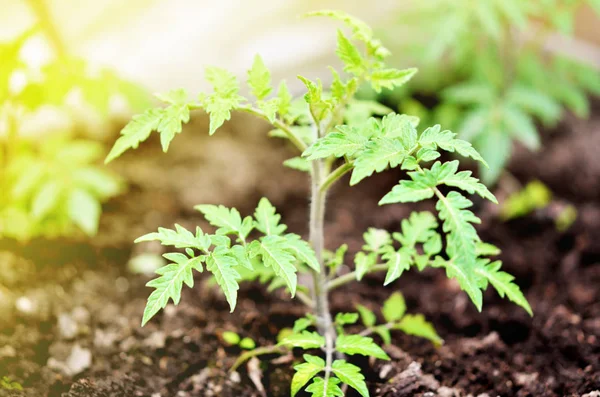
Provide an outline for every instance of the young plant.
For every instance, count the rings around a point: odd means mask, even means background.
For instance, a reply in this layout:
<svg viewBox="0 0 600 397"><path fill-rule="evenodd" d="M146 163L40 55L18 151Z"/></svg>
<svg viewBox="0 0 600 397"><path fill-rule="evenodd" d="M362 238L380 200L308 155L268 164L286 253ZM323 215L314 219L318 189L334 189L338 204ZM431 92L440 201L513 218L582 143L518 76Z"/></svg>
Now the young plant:
<svg viewBox="0 0 600 397"><path fill-rule="evenodd" d="M291 390L292 396L303 388L314 396L341 396L343 383L365 396L369 394L361 369L346 358L356 354L388 360L387 354L369 335L375 331L390 341L385 330L398 329L441 342L432 327L420 316L405 315L402 295L395 294L383 307L384 324L376 325L371 312L359 307L367 330L357 333L344 333L344 326L357 321L358 313L338 314L334 319L329 308L329 294L342 285L363 278L367 273L386 272L385 285L392 283L411 267L435 267L445 269L448 276L457 280L480 311L482 306L482 292L491 283L500 293L531 312L529 305L510 275L500 270L501 262L488 260L489 246L481 242L474 227L480 221L469 209L473 203L461 192L472 193L495 202L493 194L467 171L458 171L459 161L437 162L443 150L485 162L470 144L437 125L417 132L418 118L389 112L381 118L368 116L386 109L354 98L360 84L368 83L377 91L402 85L415 73L415 69L397 70L386 66L385 59L389 53L373 35L372 30L358 19L337 11L319 11L309 16L327 16L343 22L351 31L350 37L339 29L336 53L343 63L344 77L332 68L332 83L326 89L321 81L299 76L308 91L300 101L294 100L283 81L273 97L270 72L257 55L246 79L254 98L241 97L236 76L222 69L211 67L206 69L206 77L214 89L191 100L183 89L158 96L167 106L150 109L134 118L123 130L106 160L111 161L148 138L154 130L158 131L164 152L189 119L191 110L204 109L210 116L210 136L236 111L249 113L269 122L275 129L272 135L287 138L300 155L287 163L306 172L310 178L309 241L289 232L275 208L266 197L261 199L253 215L243 216L237 209L216 205L200 205L196 207L215 228L214 232L206 232L198 227L193 233L178 225L173 229L163 228L139 238L135 242L156 241L179 250L164 255L171 263L157 271L159 277L146 284L154 289L149 298L142 320L144 325L171 300L178 304L183 284L194 287L194 272L209 271L222 290L231 310L235 309L240 282L251 278L270 283L270 289L282 287L305 304L308 311L307 317L298 320L292 331L285 334L276 346L259 348L243 355L234 366L253 356L296 348L308 350L303 362L296 365ZM384 204L415 202L435 198L438 219L432 212L414 213L402 222L399 232L393 233L373 228L365 233L365 246L354 258L354 271L340 275L347 246L342 246L334 253L325 250L324 225L327 192L346 173L351 173L350 184L355 185L373 174L389 168L400 168L409 172L379 203ZM310 285L299 284L298 273L308 273L313 276Z"/></svg>
<svg viewBox="0 0 600 397"><path fill-rule="evenodd" d="M37 132L43 137L27 138L21 133L24 119L49 106L68 112L67 98L78 91L86 103L104 117L108 114L110 100L117 95L123 96L133 107L148 105L143 91L134 84L120 79L110 71L103 69L91 74L89 65L84 61L64 53L57 53L53 60L40 68L22 61L23 46L33 37L42 33L49 37L48 32L36 26L9 42L0 43L0 125L6 139L1 142L0 161L0 188L3 193L0 199L0 236L25 240L38 236L70 235L81 231L88 235L94 235L97 231L102 203L122 191L122 183L117 176L101 168L97 163L105 154L101 144L88 139L77 139L66 133L55 134L45 131ZM25 84L14 84L23 80Z"/></svg>
<svg viewBox="0 0 600 397"><path fill-rule="evenodd" d="M440 102L430 111L417 100L406 96L407 92L400 93L400 108L406 111L417 111L437 120L445 120L446 124L455 129L461 138L470 141L488 162L490 167L480 167L480 174L487 185L495 183L510 157L512 142L516 140L530 150L539 149L541 140L536 124L555 125L562 117L564 106L581 118L589 115L588 94L600 95L600 74L596 68L564 55L548 53L547 45L552 34L571 35L576 12L586 2L600 14L600 3L595 0L548 0L532 2L517 0L433 0L412 2L402 14L400 27L411 30L410 37L416 37L405 47L426 70L422 80L411 87L411 91L438 97ZM444 73L439 73L440 62L444 64Z"/></svg>

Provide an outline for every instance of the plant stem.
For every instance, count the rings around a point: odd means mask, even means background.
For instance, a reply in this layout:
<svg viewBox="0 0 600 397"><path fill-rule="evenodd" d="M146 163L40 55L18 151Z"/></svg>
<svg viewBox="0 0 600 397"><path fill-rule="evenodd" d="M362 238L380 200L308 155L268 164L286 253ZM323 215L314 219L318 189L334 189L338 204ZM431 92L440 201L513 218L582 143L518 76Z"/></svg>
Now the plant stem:
<svg viewBox="0 0 600 397"><path fill-rule="evenodd" d="M356 271L352 271L329 281L326 286L327 290L329 291L345 284L356 280L356 276L357 272ZM388 270L388 265L384 264L376 264L372 268L368 270L366 274L382 271Z"/></svg>
<svg viewBox="0 0 600 397"><path fill-rule="evenodd" d="M374 327L369 327L359 333L359 335L364 336L368 336L374 333L376 328L379 327L383 327L389 329L393 329L391 328L397 324L393 322L388 322L388 323Z"/></svg>
<svg viewBox="0 0 600 397"><path fill-rule="evenodd" d="M291 129L290 127L280 120L278 119L271 121L264 112L251 106L247 105L246 106L242 106L235 108L237 110L252 114L267 121L277 128L283 131L287 136L292 143L302 152L306 151L307 146Z"/></svg>
<svg viewBox="0 0 600 397"><path fill-rule="evenodd" d="M330 173L321 185L320 190L324 192L328 190L329 187L343 176L353 168L353 162L346 162L340 166Z"/></svg>
<svg viewBox="0 0 600 397"><path fill-rule="evenodd" d="M275 346L270 346L257 348L246 352L240 355L233 365L230 369L230 373L234 371L243 363L251 358L256 356L270 354L278 353L283 354L286 350L285 348L277 345L273 345Z"/></svg>
<svg viewBox="0 0 600 397"><path fill-rule="evenodd" d="M59 58L64 58L67 53L65 44L53 20L45 0L27 0L27 1L44 33L47 37L54 50Z"/></svg>
<svg viewBox="0 0 600 397"><path fill-rule="evenodd" d="M313 309L315 305L312 299L301 291L296 291L296 297L303 303L310 308Z"/></svg>

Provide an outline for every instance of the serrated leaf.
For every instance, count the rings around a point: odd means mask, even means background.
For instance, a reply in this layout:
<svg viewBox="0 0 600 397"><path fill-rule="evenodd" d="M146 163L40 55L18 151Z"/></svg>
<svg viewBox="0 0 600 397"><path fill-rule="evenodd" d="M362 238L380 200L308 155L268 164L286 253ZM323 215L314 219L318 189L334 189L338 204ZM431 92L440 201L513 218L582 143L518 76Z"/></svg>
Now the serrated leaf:
<svg viewBox="0 0 600 397"><path fill-rule="evenodd" d="M305 101L309 106L311 115L318 121L323 120L330 112L333 107L333 102L325 98L323 94L322 82L318 79L317 79L316 83L302 76L298 76L298 77L306 87L308 91L304 96Z"/></svg>
<svg viewBox="0 0 600 397"><path fill-rule="evenodd" d="M338 29L337 48L336 53L344 64L344 71L359 76L365 72L366 66L362 56L354 44Z"/></svg>
<svg viewBox="0 0 600 397"><path fill-rule="evenodd" d="M383 229L379 229L370 227L363 235L363 238L365 242L363 249L369 251L379 253L382 249L382 248L392 243L390 233Z"/></svg>
<svg viewBox="0 0 600 397"><path fill-rule="evenodd" d="M267 198L262 198L259 202L254 215L256 221L255 224L255 228L266 235L281 235L287 228L287 226L279 223L281 216L277 214L275 208Z"/></svg>
<svg viewBox="0 0 600 397"><path fill-rule="evenodd" d="M306 354L303 356L306 362L294 366L295 373L292 379L291 386L291 397L295 396L316 374L324 370L325 366L325 362L320 358L316 356Z"/></svg>
<svg viewBox="0 0 600 397"><path fill-rule="evenodd" d="M210 115L209 135L213 135L219 127L223 125L224 121L229 120L231 116L231 111L237 107L244 98L238 95L239 87L236 76L232 73L224 69L213 67L207 67L205 75L206 79L213 87L213 93L203 98L203 107Z"/></svg>
<svg viewBox="0 0 600 397"><path fill-rule="evenodd" d="M384 283L385 287L400 277L404 271L409 269L412 262L412 250L409 248L403 247L396 251L391 247L382 254L382 259L388 267Z"/></svg>
<svg viewBox="0 0 600 397"><path fill-rule="evenodd" d="M144 312L142 322L142 327L161 309L165 308L170 298L177 305L180 300L182 287L184 283L191 288L194 284L192 270L202 271L201 257L195 257L189 258L185 255L178 253L173 253L164 255L168 260L175 262L160 268L155 272L161 276L148 282L146 286L155 288L148 298Z"/></svg>
<svg viewBox="0 0 600 397"><path fill-rule="evenodd" d="M97 233L99 221L101 213L101 204L94 196L85 190L76 188L70 192L67 199L67 209L69 218L89 236L93 236Z"/></svg>
<svg viewBox="0 0 600 397"><path fill-rule="evenodd" d="M279 108L279 98L273 98L266 101L259 101L257 104L258 108L263 111L267 119L270 123L274 123L277 117L277 112Z"/></svg>
<svg viewBox="0 0 600 397"><path fill-rule="evenodd" d="M506 296L509 300L524 308L532 317L533 315L532 309L520 289L518 285L513 282L514 276L500 270L502 264L499 260L485 264L478 265L475 270L478 274L484 277L497 291L499 295L503 298ZM483 288L487 288L487 281Z"/></svg>
<svg viewBox="0 0 600 397"><path fill-rule="evenodd" d="M438 147L449 152L456 152L462 156L469 157L486 165L488 165L483 158L472 146L469 142L459 139L455 139L456 134L446 130L441 131L441 126L438 124L423 131L418 140L421 146L435 150Z"/></svg>
<svg viewBox="0 0 600 397"><path fill-rule="evenodd" d="M351 176L350 185L355 185L363 179L370 176L375 172L381 172L389 167L393 168L401 164L409 153L400 140L388 138L380 138L368 142L364 151L360 152L354 163L354 169Z"/></svg>
<svg viewBox="0 0 600 397"><path fill-rule="evenodd" d="M281 340L278 344L280 346L294 347L298 348L307 349L319 348L325 346L325 338L316 332L310 332L305 330L300 333L295 333L287 336Z"/></svg>
<svg viewBox="0 0 600 397"><path fill-rule="evenodd" d="M265 266L272 268L277 276L284 280L291 293L292 297L296 294L297 278L296 274L297 270L294 264L295 258L286 248L286 241L284 237L272 235L263 238L260 242L256 241L252 242L249 249L252 257L260 255Z"/></svg>
<svg viewBox="0 0 600 397"><path fill-rule="evenodd" d="M227 249L223 247L217 247L207 258L206 263L206 267L214 276L217 283L221 288L230 306L231 312L234 311L237 301L237 292L239 289L238 281L241 277L240 275L234 268L237 264L235 257L231 255Z"/></svg>
<svg viewBox="0 0 600 397"><path fill-rule="evenodd" d="M367 327L372 327L376 322L376 317L375 313L366 307L362 305L359 304L355 306L360 315L362 323Z"/></svg>
<svg viewBox="0 0 600 397"><path fill-rule="evenodd" d="M288 115L291 107L292 97L285 81L283 79L279 84L277 96L279 99L278 107L278 111L279 115L283 117Z"/></svg>
<svg viewBox="0 0 600 397"><path fill-rule="evenodd" d="M312 397L343 397L344 395L343 391L339 387L340 380L331 376L326 383L324 379L319 377L315 377L317 378L313 378L313 383L309 385L306 389L307 392L312 393Z"/></svg>
<svg viewBox="0 0 600 397"><path fill-rule="evenodd" d="M307 265L318 273L320 272L320 265L317 259L314 251L308 242L304 241L300 236L292 233L284 235L285 241L284 245L286 250L290 252L299 261Z"/></svg>
<svg viewBox="0 0 600 397"><path fill-rule="evenodd" d="M359 317L358 313L337 313L335 318L335 322L337 325L341 325L341 326L349 324L353 324L357 322Z"/></svg>
<svg viewBox="0 0 600 397"><path fill-rule="evenodd" d="M425 338L437 345L443 344L443 340L437 333L432 324L425 320L424 316L421 314L414 315L410 314L406 314L398 324L394 328L402 331L407 334Z"/></svg>
<svg viewBox="0 0 600 397"><path fill-rule="evenodd" d="M236 208L228 208L222 205L198 205L193 208L200 211L209 222L212 225L218 228L216 232L218 234L235 234L240 236L242 240L246 238L253 228L252 218L248 217L242 220L242 218L239 212Z"/></svg>
<svg viewBox="0 0 600 397"><path fill-rule="evenodd" d="M242 266L251 271L255 270L254 269L252 262L249 257L248 253L247 246L238 245L234 245L231 249L231 253L235 258L238 264Z"/></svg>
<svg viewBox="0 0 600 397"><path fill-rule="evenodd" d="M365 274L376 264L377 258L377 254L373 252L367 254L361 251L356 254L354 259L356 271L356 276L358 281L361 281Z"/></svg>
<svg viewBox="0 0 600 397"><path fill-rule="evenodd" d="M140 237L133 242L135 243L159 240L162 245L173 246L176 248L195 248L201 250L208 250L211 244L210 236L204 234L200 228L197 228L196 235L195 235L178 224L175 224L175 230L163 228L159 228L158 232L150 233Z"/></svg>
<svg viewBox="0 0 600 397"><path fill-rule="evenodd" d="M456 263L452 260L445 261L440 259L437 264L433 265L437 267L442 266L446 269L446 274L448 278L454 278L458 282L461 289L467 293L478 310L481 311L483 298L481 289L480 288L480 282L475 273L470 258L459 258L460 264Z"/></svg>
<svg viewBox="0 0 600 397"><path fill-rule="evenodd" d="M339 335L336 340L336 350L340 352L352 355L356 354L373 357L385 360L390 360L389 356L369 337L358 335Z"/></svg>
<svg viewBox="0 0 600 397"><path fill-rule="evenodd" d="M137 149L140 143L148 139L152 131L157 129L164 113L164 109L148 109L142 114L134 116L130 122L121 130L120 135L113 147L105 159L105 163L108 163L120 156L128 149Z"/></svg>
<svg viewBox="0 0 600 397"><path fill-rule="evenodd" d="M252 93L258 100L262 100L268 96L272 92L271 80L271 76L270 72L259 55L256 54L252 67L248 72L248 85L250 86Z"/></svg>
<svg viewBox="0 0 600 397"><path fill-rule="evenodd" d="M483 181L486 185L490 185L496 182L504 169L510 155L512 147L512 143L509 135L498 129L490 129L476 139L475 143L478 149L487 160L489 164L489 168L480 167L480 174Z"/></svg>
<svg viewBox="0 0 600 397"><path fill-rule="evenodd" d="M368 76L372 87L377 93L381 92L382 88L392 89L403 85L411 79L417 71L416 67L402 70L390 68L388 69L380 69L374 71Z"/></svg>
<svg viewBox="0 0 600 397"><path fill-rule="evenodd" d="M399 292L394 292L384 303L382 310L383 317L388 323L397 321L401 319L405 314L406 310L406 304L403 295Z"/></svg>
<svg viewBox="0 0 600 397"><path fill-rule="evenodd" d="M424 211L422 212L412 212L408 219L403 219L401 223L401 233L394 233L393 237L405 247L413 248L418 243L423 243L427 241L433 236L438 225L436 218L431 212Z"/></svg>
<svg viewBox="0 0 600 397"><path fill-rule="evenodd" d="M369 393L360 368L354 365L343 360L335 360L332 365L332 370L335 375L344 383L351 387L360 393L364 397L368 397Z"/></svg>
<svg viewBox="0 0 600 397"><path fill-rule="evenodd" d="M337 131L332 132L314 142L315 143L306 149L302 156L310 160L325 158L332 156L338 157L347 156L354 156L358 151L362 150L369 140L356 128L343 125L336 127Z"/></svg>
<svg viewBox="0 0 600 397"><path fill-rule="evenodd" d="M537 150L540 146L540 139L539 134L531 117L519 109L513 106L507 106L504 110L503 115L503 119L508 131L506 131L530 150Z"/></svg>

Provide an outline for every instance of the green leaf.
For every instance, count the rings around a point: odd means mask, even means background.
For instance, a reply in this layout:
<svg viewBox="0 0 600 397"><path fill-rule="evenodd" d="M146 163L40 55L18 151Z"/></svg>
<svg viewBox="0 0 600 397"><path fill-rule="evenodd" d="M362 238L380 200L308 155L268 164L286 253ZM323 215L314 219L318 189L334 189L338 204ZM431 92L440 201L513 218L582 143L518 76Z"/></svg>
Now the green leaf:
<svg viewBox="0 0 600 397"><path fill-rule="evenodd" d="M222 337L225 342L229 345L237 345L239 344L241 339L239 335L237 333L229 331L226 331L222 333Z"/></svg>
<svg viewBox="0 0 600 397"><path fill-rule="evenodd" d="M469 157L487 166L487 164L483 158L472 146L469 142L459 139L455 139L456 134L446 130L441 131L441 125L435 125L424 130L419 138L419 143L422 147L429 148L434 150L438 148L438 147L449 152L456 152L465 157Z"/></svg>
<svg viewBox="0 0 600 397"><path fill-rule="evenodd" d="M252 217L247 217L243 220L238 210L235 207L230 209L222 205L198 205L193 208L200 211L209 222L212 225L218 228L216 232L218 234L235 234L241 237L242 241L246 238L253 228Z"/></svg>
<svg viewBox="0 0 600 397"><path fill-rule="evenodd" d="M60 203L63 192L64 191L63 186L56 181L51 180L42 185L33 198L31 210L31 214L35 219L39 220L44 218L57 208Z"/></svg>
<svg viewBox="0 0 600 397"><path fill-rule="evenodd" d="M353 324L357 322L359 317L358 313L337 313L335 318L335 322L336 324L341 326L349 324Z"/></svg>
<svg viewBox="0 0 600 397"><path fill-rule="evenodd" d="M317 121L323 121L333 107L333 101L324 98L322 84L322 83L318 78L316 83L302 76L298 76L298 77L306 87L308 91L305 95L304 98L310 109L310 112Z"/></svg>
<svg viewBox="0 0 600 397"><path fill-rule="evenodd" d="M389 328L385 325L381 325L374 328L373 329L374 332L381 337L384 343L384 345L390 345L391 343L391 334Z"/></svg>
<svg viewBox="0 0 600 397"><path fill-rule="evenodd" d="M499 295L503 298L506 296L509 300L524 308L532 317L533 315L532 309L520 289L518 285L513 282L514 276L500 270L502 263L499 261L495 261L486 264L477 266L475 270L478 274L484 277L497 291ZM483 288L487 289L487 281Z"/></svg>
<svg viewBox="0 0 600 397"><path fill-rule="evenodd" d="M488 185L494 184L503 171L508 160L509 159L512 147L510 136L501 130L493 129L478 137L475 143L478 149L487 160L489 163L489 168L484 168L480 167L480 174L484 183Z"/></svg>
<svg viewBox="0 0 600 397"><path fill-rule="evenodd" d="M363 249L369 251L379 253L385 247L391 244L392 240L390 234L386 230L382 229L373 228L371 227L363 234L363 238L366 244L363 247Z"/></svg>
<svg viewBox="0 0 600 397"><path fill-rule="evenodd" d="M437 345L443 344L443 339L439 337L432 324L425 320L422 314L413 315L411 314L406 314L398 324L394 328L402 331L407 334L425 338Z"/></svg>
<svg viewBox="0 0 600 397"><path fill-rule="evenodd" d="M423 199L432 197L434 193L433 188L442 184L460 188L472 194L475 193L497 204L497 201L493 194L488 190L486 186L478 182L476 178L471 177L471 171L465 171L457 172L459 163L456 159L447 163L435 162L431 168L420 171L409 172L412 181L403 180L397 185L385 196L381 199L380 204L414 201L419 201ZM429 194L426 190L427 188L432 189Z"/></svg>
<svg viewBox="0 0 600 397"><path fill-rule="evenodd" d="M85 190L81 189L74 189L69 194L67 201L67 207L69 218L89 236L93 236L97 233L99 221L101 213L101 206L98 200L91 194Z"/></svg>
<svg viewBox="0 0 600 397"><path fill-rule="evenodd" d="M402 86L412 78L417 71L416 67L402 70L390 68L391 69L381 69L373 71L369 77L368 75L372 87L377 93L381 92L382 88L393 89Z"/></svg>
<svg viewBox="0 0 600 397"><path fill-rule="evenodd" d="M385 287L400 277L404 271L409 269L412 262L412 254L413 250L409 248L403 247L396 251L391 247L387 250L386 250L382 256L383 259L388 267L384 284Z"/></svg>
<svg viewBox="0 0 600 397"><path fill-rule="evenodd" d="M234 245L231 249L231 254L234 256L238 263L240 265L251 271L254 271L254 268L252 262L249 257L248 250L248 246Z"/></svg>
<svg viewBox="0 0 600 397"><path fill-rule="evenodd" d="M315 143L306 149L302 156L307 158L307 160L311 160L333 156L337 157L348 156L353 156L358 152L364 148L368 140L357 128L342 125L337 127L337 131L332 132L314 142Z"/></svg>
<svg viewBox="0 0 600 397"><path fill-rule="evenodd" d="M302 157L294 157L284 161L283 164L286 167L300 171L304 172L311 173L311 163L306 159Z"/></svg>
<svg viewBox="0 0 600 397"><path fill-rule="evenodd" d="M529 149L534 151L540 147L540 139L539 134L531 117L519 109L513 106L509 106L504 109L503 118L509 133L516 139Z"/></svg>
<svg viewBox="0 0 600 397"><path fill-rule="evenodd" d="M195 235L178 224L175 224L175 230L163 228L159 228L158 232L150 233L140 237L133 242L137 243L151 241L160 241L162 245L173 246L176 248L192 248L207 251L211 244L210 236L204 234L200 228L197 228Z"/></svg>
<svg viewBox="0 0 600 397"><path fill-rule="evenodd" d="M288 226L279 223L281 216L277 214L275 208L267 198L262 198L259 202L254 214L255 220L255 228L266 235L280 235L285 232Z"/></svg>
<svg viewBox="0 0 600 397"><path fill-rule="evenodd" d="M373 311L362 305L358 304L356 308L360 314L361 320L366 327L372 327L376 322L376 316Z"/></svg>
<svg viewBox="0 0 600 397"><path fill-rule="evenodd" d="M412 212L409 217L409 219L403 219L401 223L401 233L394 233L393 237L405 247L414 248L417 243L424 243L433 237L436 233L435 231L438 225L435 216L430 212L424 211L422 212Z"/></svg>
<svg viewBox="0 0 600 397"><path fill-rule="evenodd" d="M312 12L305 14L308 16L325 16L342 22L352 29L353 37L361 41L368 42L372 39L373 34L372 30L366 23L361 20L342 11L336 10L320 10L318 11Z"/></svg>
<svg viewBox="0 0 600 397"><path fill-rule="evenodd" d="M351 355L357 354L366 356L370 356L385 360L390 360L389 356L369 337L358 335L338 335L336 342L336 349L337 351Z"/></svg>
<svg viewBox="0 0 600 397"><path fill-rule="evenodd" d="M351 387L360 393L364 397L368 397L369 393L360 368L354 365L343 360L335 360L332 365L332 370L335 375L344 383Z"/></svg>
<svg viewBox="0 0 600 397"><path fill-rule="evenodd" d="M277 276L281 277L285 282L291 293L292 297L296 294L297 278L296 274L297 270L294 264L295 258L287 249L286 244L286 239L280 236L271 235L263 238L260 242L255 240L250 245L250 256L253 257L260 255L265 266L272 268Z"/></svg>
<svg viewBox="0 0 600 397"><path fill-rule="evenodd" d="M371 175L375 172L381 172L389 167L393 168L401 164L409 153L400 140L388 138L380 138L368 142L364 151L359 154L355 161L350 183L350 185L355 185L363 179Z"/></svg>
<svg viewBox="0 0 600 397"><path fill-rule="evenodd" d="M262 59L259 55L256 55L251 69L248 72L248 84L251 89L252 93L258 100L262 100L270 94L272 90L271 81L271 77L270 72L265 65Z"/></svg>
<svg viewBox="0 0 600 397"><path fill-rule="evenodd" d="M294 322L293 331L295 333L299 333L304 330L308 328L309 326L313 325L313 321L309 318L305 317L303 317L298 319Z"/></svg>
<svg viewBox="0 0 600 397"><path fill-rule="evenodd" d="M285 241L285 249L294 255L294 257L302 263L307 265L318 273L320 272L320 265L317 259L314 251L308 242L304 241L300 236L292 233L284 235Z"/></svg>
<svg viewBox="0 0 600 397"><path fill-rule="evenodd" d="M274 123L277 117L277 113L279 106L279 98L273 98L266 101L259 101L257 104L258 108L263 111L267 119L270 123Z"/></svg>
<svg viewBox="0 0 600 397"><path fill-rule="evenodd" d="M278 344L280 346L294 347L298 348L307 349L319 348L325 346L325 338L320 335L316 332L310 332L305 330L300 333L295 333L287 336L281 340Z"/></svg>
<svg viewBox="0 0 600 397"><path fill-rule="evenodd" d="M312 397L343 397L344 395L343 391L339 387L340 380L334 377L330 377L326 383L324 379L320 377L315 377L317 378L313 378L313 383L309 385L306 389L307 392L312 393Z"/></svg>
<svg viewBox="0 0 600 397"><path fill-rule="evenodd" d="M239 343L239 347L242 349L249 350L253 350L256 348L256 344L254 340L248 337L244 337Z"/></svg>
<svg viewBox="0 0 600 397"><path fill-rule="evenodd" d="M403 295L399 292L395 292L385 301L382 309L382 313L385 319L388 323L397 321L401 319L404 315L406 311L406 304Z"/></svg>
<svg viewBox="0 0 600 397"><path fill-rule="evenodd" d="M129 149L137 149L140 143L148 139L152 131L157 129L160 122L164 114L164 109L148 109L142 114L134 116L130 122L121 130L119 140L118 138L104 162L108 163L120 156Z"/></svg>
<svg viewBox="0 0 600 397"><path fill-rule="evenodd" d="M160 135L160 139L163 152L167 152L171 142L174 138L174 136L182 131L182 123L187 123L190 119L190 112L187 104L179 105L172 105L164 109L163 110L163 114L159 123L156 128Z"/></svg>
<svg viewBox="0 0 600 397"><path fill-rule="evenodd" d="M325 366L325 362L320 358L316 356L306 354L303 356L306 362L294 366L295 373L292 379L291 388L291 397L295 396L316 374L324 370Z"/></svg>
<svg viewBox="0 0 600 397"><path fill-rule="evenodd" d="M290 110L291 106L292 97L285 81L283 79L279 84L277 97L279 98L278 109L279 115L283 117L288 115Z"/></svg>
<svg viewBox="0 0 600 397"><path fill-rule="evenodd" d="M215 279L223 292L230 306L231 312L233 312L235 308L237 300L237 293L239 286L237 281L242 277L240 275L234 268L237 264L235 257L230 254L229 250L224 247L218 247L207 257L206 264L206 268L214 275Z"/></svg>
<svg viewBox="0 0 600 397"><path fill-rule="evenodd" d="M177 305L180 300L183 282L191 288L194 284L192 270L195 269L202 272L202 257L194 257L188 258L186 255L177 253L162 255L173 263L160 268L155 272L161 276L152 280L146 284L146 286L155 288L148 298L142 321L142 327L161 309L165 308L170 298Z"/></svg>
<svg viewBox="0 0 600 397"><path fill-rule="evenodd" d="M472 261L470 258L459 258L459 262L457 263L452 260L445 261L437 258L436 256L437 262L434 262L434 266L437 267L441 266L445 268L447 277L456 279L461 289L467 293L478 310L481 311L483 298L480 286L481 284L479 279L477 278L473 268Z"/></svg>
<svg viewBox="0 0 600 397"><path fill-rule="evenodd" d="M562 110L560 104L550 97L538 90L520 84L516 84L511 86L506 95L508 103L521 109L528 113L533 115L539 118L546 123L552 123L558 120L561 116Z"/></svg>
<svg viewBox="0 0 600 397"><path fill-rule="evenodd" d="M207 67L205 75L207 80L213 87L213 93L202 99L204 109L208 112L210 116L209 135L213 135L219 127L223 125L224 121L229 120L231 116L231 111L237 107L244 98L238 95L239 87L236 76L232 73L224 69L213 67Z"/></svg>
<svg viewBox="0 0 600 397"><path fill-rule="evenodd" d="M376 264L377 258L377 254L373 252L367 254L361 251L357 253L354 260L355 264L357 281L361 281L365 274Z"/></svg>
<svg viewBox="0 0 600 397"><path fill-rule="evenodd" d="M336 53L344 64L344 71L360 77L366 70L366 66L362 56L354 44L339 30L338 31L337 48Z"/></svg>

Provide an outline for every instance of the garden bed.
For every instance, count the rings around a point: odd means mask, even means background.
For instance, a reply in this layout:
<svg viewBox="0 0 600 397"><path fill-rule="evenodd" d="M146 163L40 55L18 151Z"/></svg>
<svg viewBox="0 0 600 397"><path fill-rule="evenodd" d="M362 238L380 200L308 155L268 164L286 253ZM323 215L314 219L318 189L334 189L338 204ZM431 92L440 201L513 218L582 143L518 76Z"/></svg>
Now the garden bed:
<svg viewBox="0 0 600 397"><path fill-rule="evenodd" d="M1 288L0 375L22 384L24 391L0 391L0 396L237 396L260 396L262 386L267 396L289 396L293 356L265 356L259 365L243 365L236 374L228 371L240 352L222 342L221 333L227 329L252 338L261 346L272 345L280 328L289 327L305 310L298 302L290 306L286 294L267 295L259 285L242 286L236 311L230 315L225 299L200 276L194 289L185 288L180 306L170 306L142 329L139 324L149 290L144 285L148 277L127 272L126 264L131 255L150 250L160 254L160 246L132 247L131 241L140 235L175 222L190 226L200 221L200 214L192 212L190 182L179 178L181 167L195 171L199 179L192 189L229 189L218 185L218 178L202 184L204 160L195 156L199 138L192 134L181 134L168 156L158 158L156 142L128 155L119 166L133 183L129 193L108 204L99 237L89 242L36 240L24 246L10 241L0 241L0 284ZM336 290L332 295L333 311L351 311L357 302L375 308L396 289L406 296L409 313L423 313L446 342L438 348L423 340L397 333L393 334L393 345L386 349L393 361L352 360L363 367L372 396L458 395L548 396L581 395L600 389L600 132L600 110L595 103L595 117L585 122L570 118L548 134L542 151L534 156L518 149L510 170L522 182L540 178L556 195L550 208L507 223L498 220L496 206L476 202L476 213L484 220L479 232L483 239L500 246L505 269L514 275L535 312L534 318L490 290L486 292L483 312L479 314L459 287L439 270L411 271L384 289L382 277L368 276L367 282ZM350 247L347 262L362 244L362 233L369 225L394 230L410 212L411 206L394 205L377 208L377 201L396 183L398 176L389 171L360 184L350 197L347 184L342 182L332 191L326 229L327 247L334 248L345 241ZM230 195L226 203L247 213L264 193L270 196L292 231L306 235L307 188L300 173L285 170L286 187L279 189L269 180L257 185L247 196ZM575 205L579 219L564 233L554 227L555 209L567 203ZM286 150L273 143L275 153L263 167L274 167Z"/></svg>

